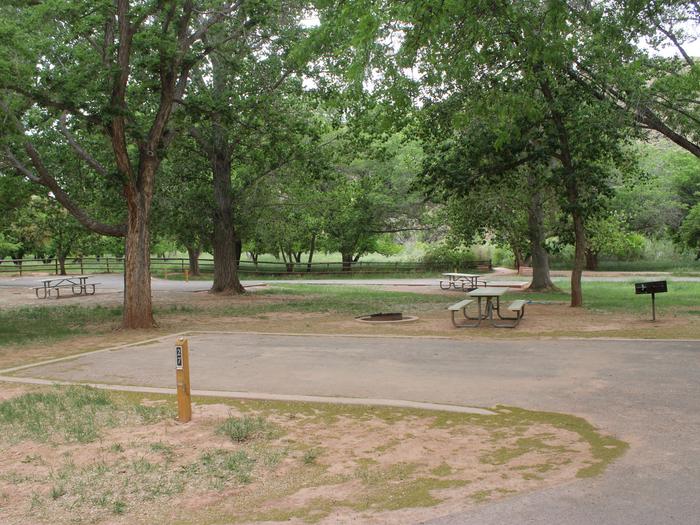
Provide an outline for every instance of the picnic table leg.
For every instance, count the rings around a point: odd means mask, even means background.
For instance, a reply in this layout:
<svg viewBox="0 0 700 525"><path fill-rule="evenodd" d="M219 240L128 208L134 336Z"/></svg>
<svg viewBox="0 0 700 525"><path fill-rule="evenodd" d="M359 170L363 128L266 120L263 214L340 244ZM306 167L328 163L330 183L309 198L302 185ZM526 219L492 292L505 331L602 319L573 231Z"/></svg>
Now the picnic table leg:
<svg viewBox="0 0 700 525"><path fill-rule="evenodd" d="M452 323L455 327L459 328L468 327L478 327L481 322L481 316L474 318L467 315L466 310L466 306L462 309L462 313L465 319L468 319L477 322L471 323L462 323L460 324L456 322L455 315L455 311L451 311L451 317Z"/></svg>
<svg viewBox="0 0 700 525"><path fill-rule="evenodd" d="M500 319L507 321L511 321L508 323L499 323L494 320L492 323L494 327L501 328L512 328L516 327L524 316L524 306L523 309L516 312L516 317L512 318L513 317L503 317L499 315Z"/></svg>
<svg viewBox="0 0 700 525"><path fill-rule="evenodd" d="M480 320L483 320L488 318L488 298L486 304L482 315L482 297L477 297L478 316Z"/></svg>
<svg viewBox="0 0 700 525"><path fill-rule="evenodd" d="M467 314L467 310L466 307L462 310L463 314L466 319L473 320L477 320L481 321L481 320L485 319L485 315L482 315L481 308L481 297L477 297L477 307L478 311L476 317L473 317Z"/></svg>

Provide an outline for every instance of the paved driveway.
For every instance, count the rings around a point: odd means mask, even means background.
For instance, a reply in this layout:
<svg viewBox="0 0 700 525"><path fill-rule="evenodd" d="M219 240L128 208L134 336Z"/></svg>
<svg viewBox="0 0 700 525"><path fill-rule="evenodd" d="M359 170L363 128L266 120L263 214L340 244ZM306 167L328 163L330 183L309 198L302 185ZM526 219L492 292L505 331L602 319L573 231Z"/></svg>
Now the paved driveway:
<svg viewBox="0 0 700 525"><path fill-rule="evenodd" d="M411 286L437 288L439 280L436 273L436 278L363 278L295 279L286 280L282 279L267 280L263 279L248 280L244 279L242 283L245 287L258 286L265 284L293 284L316 285L385 287L396 286ZM624 282L635 281L667 280L675 282L700 282L700 277L659 275L655 276L623 275L625 276L583 276L583 282ZM163 279L152 277L152 291L200 291L209 290L212 285L212 280L193 280L188 282ZM29 288L40 285L39 280L44 277L35 276L7 277L0 275L0 287L15 288ZM94 279L100 282L100 290L122 291L124 287L123 274L95 274ZM494 281L514 283L519 285L528 281L527 277L505 274L492 274L488 278ZM558 277L552 279L558 283L568 282L568 278Z"/></svg>
<svg viewBox="0 0 700 525"><path fill-rule="evenodd" d="M629 452L602 476L482 506L466 514L438 520L434 524L650 524L700 524L700 342L629 341L592 341L588 340L468 342L443 339L201 334L191 336L192 385L196 389L247 391L286 394L388 398L443 403L488 406L502 404L577 414L632 444ZM23 370L18 374L35 377L173 387L173 341L167 341L85 356L81 358Z"/></svg>

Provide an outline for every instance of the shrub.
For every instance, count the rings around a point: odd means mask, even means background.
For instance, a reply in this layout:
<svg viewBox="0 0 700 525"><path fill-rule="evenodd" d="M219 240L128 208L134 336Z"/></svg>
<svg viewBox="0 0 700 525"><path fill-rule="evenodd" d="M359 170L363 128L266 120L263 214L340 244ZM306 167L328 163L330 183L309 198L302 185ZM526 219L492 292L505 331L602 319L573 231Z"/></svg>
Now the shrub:
<svg viewBox="0 0 700 525"><path fill-rule="evenodd" d="M450 246L446 244L430 245L423 257L423 262L430 270L443 270L447 269L456 270L464 269L466 267L473 266L473 261L478 260L472 249L463 245L455 246Z"/></svg>

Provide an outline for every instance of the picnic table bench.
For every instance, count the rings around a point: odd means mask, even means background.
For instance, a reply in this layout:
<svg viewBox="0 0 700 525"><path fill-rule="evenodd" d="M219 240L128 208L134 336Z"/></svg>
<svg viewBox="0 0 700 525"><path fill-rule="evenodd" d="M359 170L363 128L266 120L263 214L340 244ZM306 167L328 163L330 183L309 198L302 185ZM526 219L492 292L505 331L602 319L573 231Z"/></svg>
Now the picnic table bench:
<svg viewBox="0 0 700 525"><path fill-rule="evenodd" d="M89 283L87 281L90 276L80 275L76 276L64 276L53 278L40 280L43 286L33 287L37 298L45 299L52 297L58 299L61 295L61 290L70 291L73 296L90 295L94 295L96 290L96 285L101 284L93 282Z"/></svg>
<svg viewBox="0 0 700 525"><path fill-rule="evenodd" d="M448 290L451 288L458 289L458 287L463 291L470 291L477 288L480 283L485 286L486 282L482 279L478 279L483 276L479 274L471 274L451 272L441 274L446 278L440 280L440 288L444 290Z"/></svg>
<svg viewBox="0 0 700 525"><path fill-rule="evenodd" d="M512 302L506 309L514 313L515 317L501 315L500 297L509 290L506 288L495 288L478 288L467 293L470 298L463 300L448 307L448 309L451 313L451 319L454 326L459 328L466 327L478 327L483 320L489 320L494 327L501 328L513 328L518 325L524 314L526 300L517 300ZM467 312L467 308L473 303L476 298L477 304L477 311L476 316L471 315ZM461 311L465 320L461 322L457 322L455 316L458 311ZM506 322L500 322L494 318L494 311L499 319ZM482 312L482 300L485 300L485 306Z"/></svg>

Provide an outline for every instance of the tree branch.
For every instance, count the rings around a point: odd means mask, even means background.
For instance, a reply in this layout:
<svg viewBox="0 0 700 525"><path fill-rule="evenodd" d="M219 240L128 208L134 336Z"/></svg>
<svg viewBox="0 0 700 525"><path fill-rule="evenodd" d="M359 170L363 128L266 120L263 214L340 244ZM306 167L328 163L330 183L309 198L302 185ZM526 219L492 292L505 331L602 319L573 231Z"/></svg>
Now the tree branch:
<svg viewBox="0 0 700 525"><path fill-rule="evenodd" d="M33 173L20 161L15 157L11 150L7 147L5 147L5 155L6 157L17 171L23 176L29 180L35 183L41 183L41 179Z"/></svg>
<svg viewBox="0 0 700 525"><path fill-rule="evenodd" d="M61 133L67 140L69 144L78 156L88 163L96 172L105 177L109 175L108 170L85 150L77 141L73 135L71 134L66 125L67 114L64 111L59 120L59 128Z"/></svg>
<svg viewBox="0 0 700 525"><path fill-rule="evenodd" d="M239 0L238 1L222 6L221 10L217 11L204 21L185 41L188 48L192 46L196 41L200 39L216 24L237 10L238 10L242 2Z"/></svg>
<svg viewBox="0 0 700 525"><path fill-rule="evenodd" d="M115 113L109 127L115 159L117 167L127 180L134 182L134 176L127 148L125 117L127 113L127 106L125 101L127 84L130 74L130 58L133 32L128 19L128 0L116 0L117 8L119 43L117 55L117 68L114 74L112 85L111 103L112 109Z"/></svg>
<svg viewBox="0 0 700 525"><path fill-rule="evenodd" d="M668 38L674 45L678 50L685 60L687 64L692 68L695 64L693 58L687 53L678 40L673 32L664 28L658 23L656 23L656 28Z"/></svg>
<svg viewBox="0 0 700 525"><path fill-rule="evenodd" d="M29 157L37 173L36 176L14 156L10 150L6 148L6 156L21 175L33 182L41 185L51 190L55 199L59 202L84 226L90 230L103 235L122 237L126 235L126 225L110 225L93 220L82 208L77 205L61 187L46 167L39 153L34 146L28 139L25 131L20 121L12 112L4 100L0 99L0 109L9 117L17 132L22 138L25 151Z"/></svg>
<svg viewBox="0 0 700 525"><path fill-rule="evenodd" d="M569 68L568 73L570 77L582 86L586 88L595 96L601 100L605 100L611 98L617 105L623 109L631 112L636 122L660 133L679 146L699 158L700 158L700 145L694 143L684 136L678 133L669 126L645 104L640 104L633 106L628 102L624 96L612 88L603 91L599 91L574 70ZM590 83L595 81L592 74L584 69L591 79Z"/></svg>

